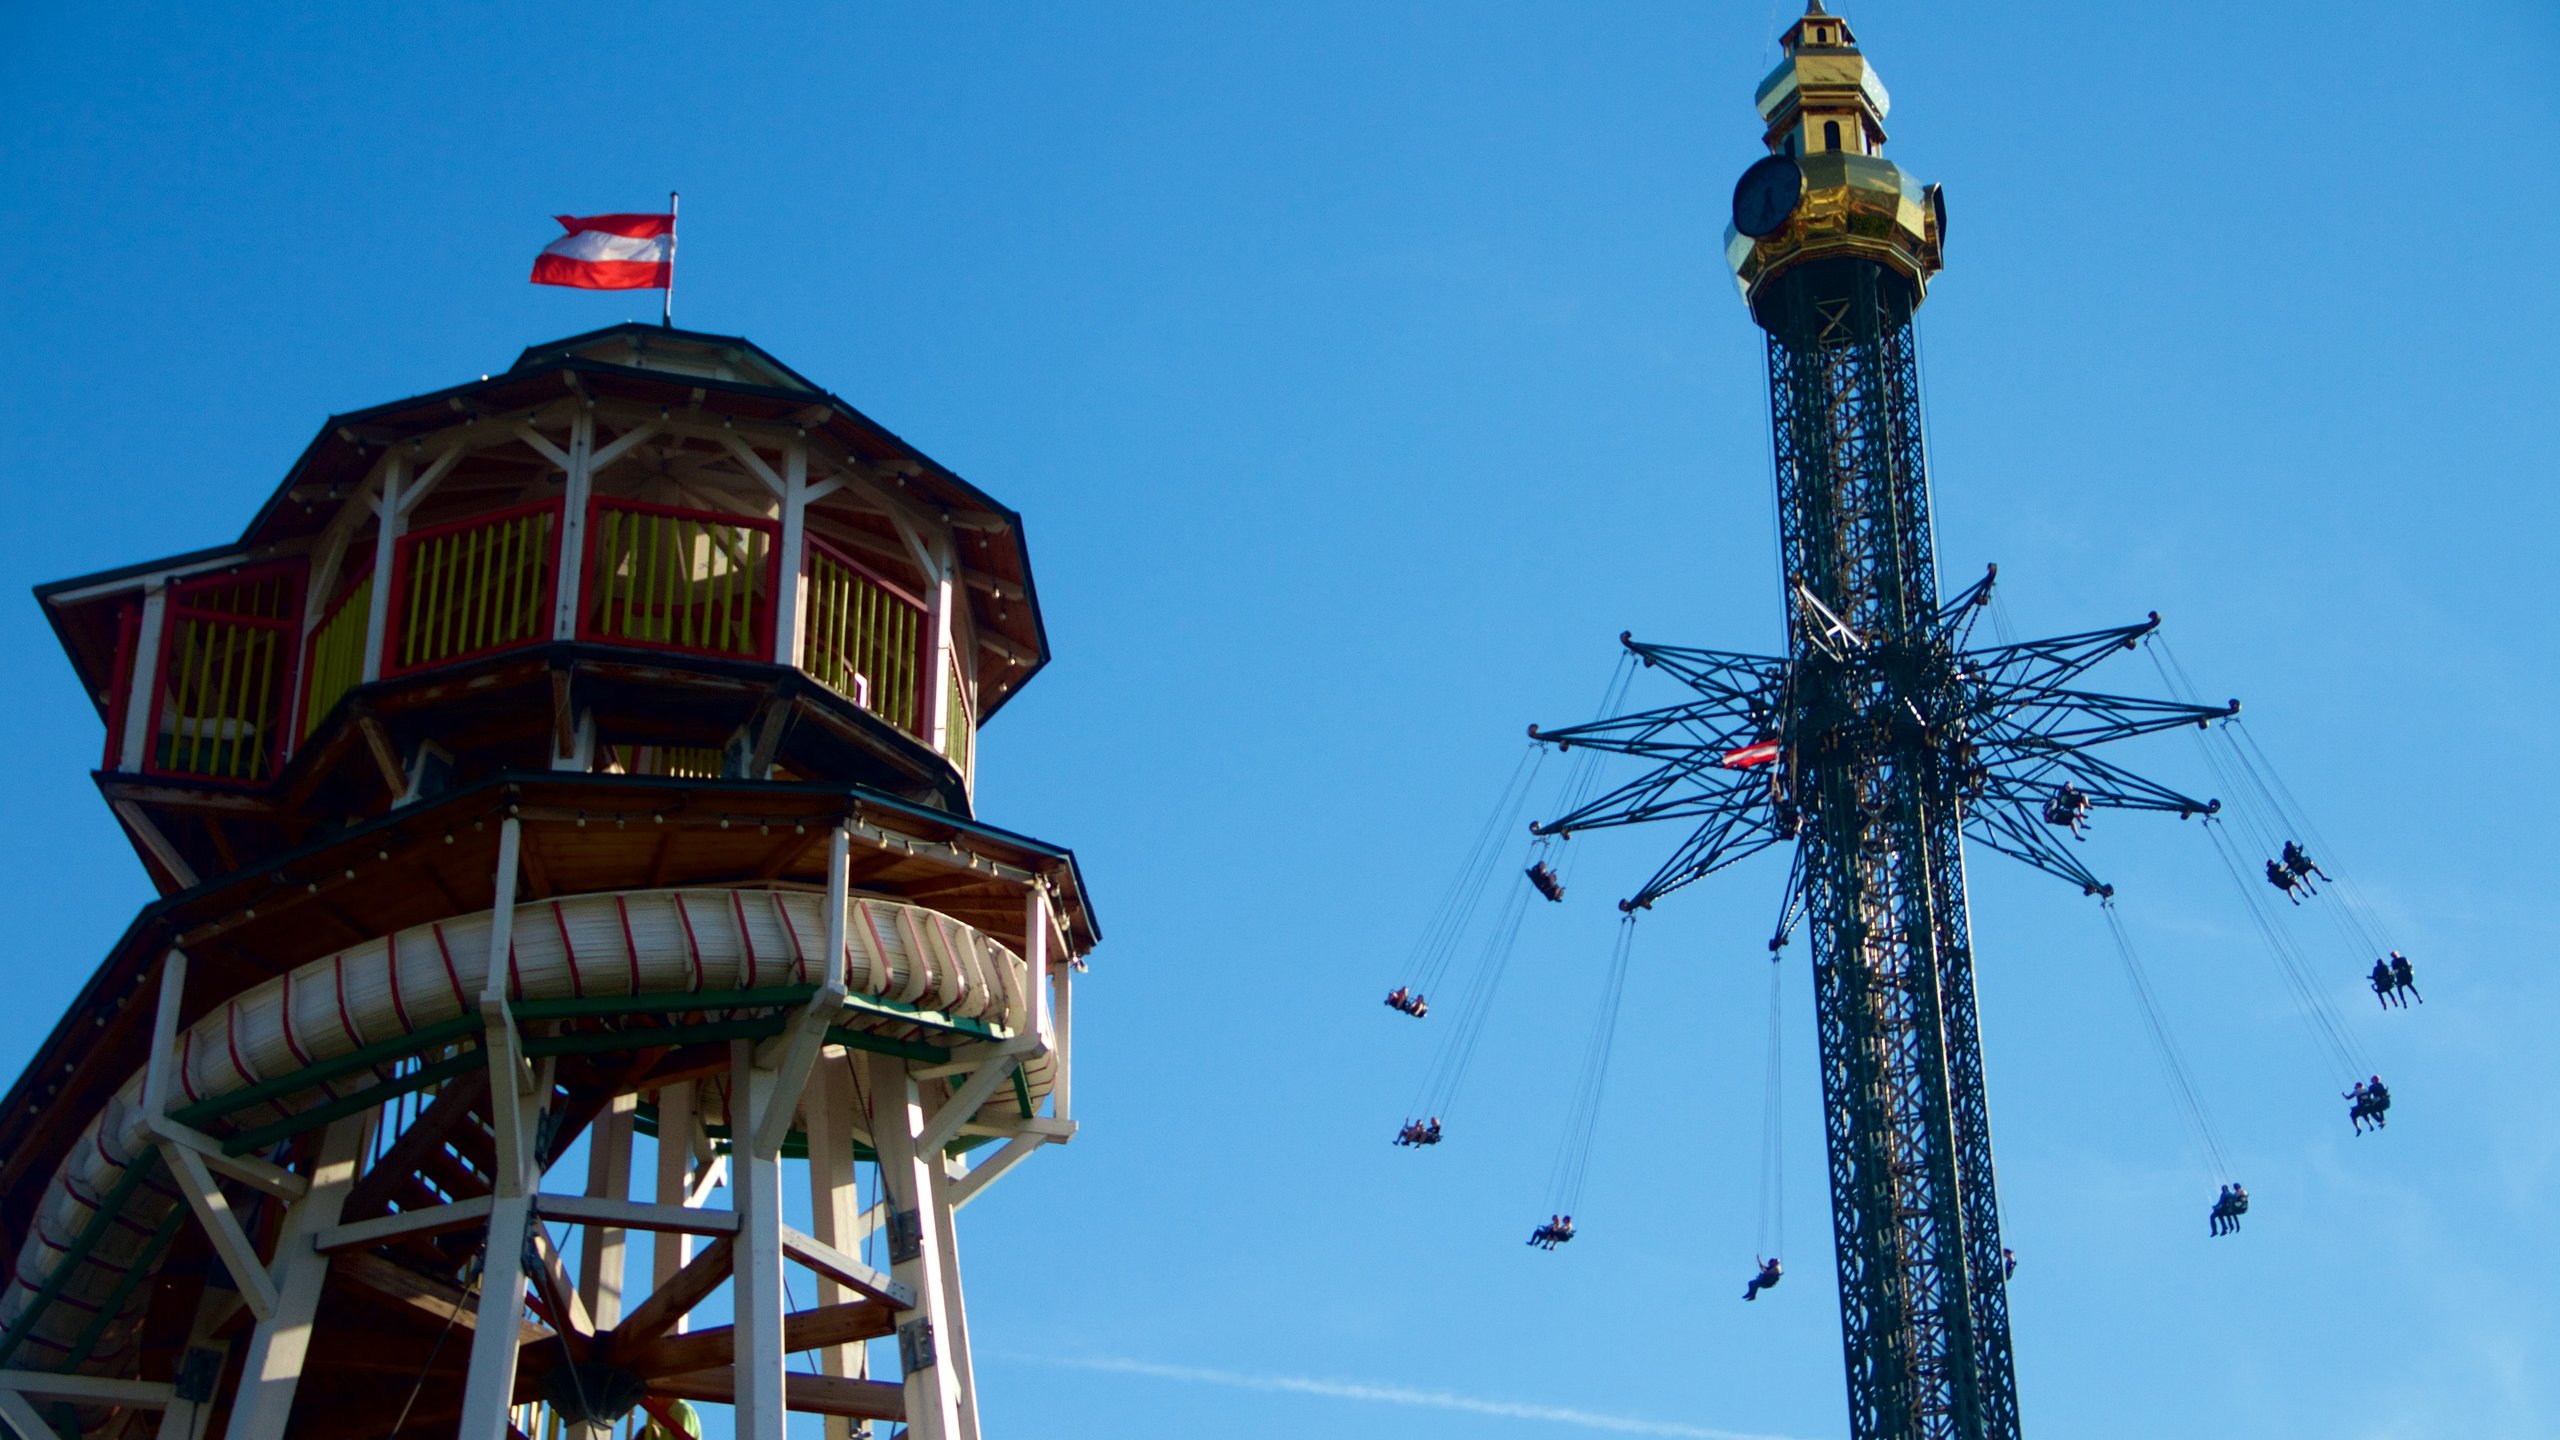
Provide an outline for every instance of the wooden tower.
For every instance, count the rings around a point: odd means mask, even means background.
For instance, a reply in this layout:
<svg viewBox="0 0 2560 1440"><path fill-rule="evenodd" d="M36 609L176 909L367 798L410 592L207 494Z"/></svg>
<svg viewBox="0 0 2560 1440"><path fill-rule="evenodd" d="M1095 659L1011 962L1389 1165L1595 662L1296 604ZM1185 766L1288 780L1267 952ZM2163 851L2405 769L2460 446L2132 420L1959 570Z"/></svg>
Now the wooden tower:
<svg viewBox="0 0 2560 1440"><path fill-rule="evenodd" d="M780 1440L788 1411L823 1414L828 1436L979 1437L955 1217L1026 1155L1072 1136L1070 981L1098 936L1071 852L981 823L973 804L977 730L1047 659L1020 517L743 339L628 325L530 349L502 375L330 419L236 543L43 587L37 594L107 726L98 784L162 893L141 911L8 1094L0 1122L0 1421L26 1439L69 1437L600 1437L695 1430L694 1402L733 1405L740 1440Z"/></svg>

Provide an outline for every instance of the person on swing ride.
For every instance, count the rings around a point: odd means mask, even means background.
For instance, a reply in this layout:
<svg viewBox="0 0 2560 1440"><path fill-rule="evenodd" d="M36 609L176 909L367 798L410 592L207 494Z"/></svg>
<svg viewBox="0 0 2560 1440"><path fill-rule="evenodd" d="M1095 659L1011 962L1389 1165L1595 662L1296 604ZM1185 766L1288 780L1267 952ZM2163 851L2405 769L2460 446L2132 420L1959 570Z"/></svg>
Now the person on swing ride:
<svg viewBox="0 0 2560 1440"><path fill-rule="evenodd" d="M1748 1283L1743 1299L1747 1301L1755 1300L1760 1291L1774 1287L1782 1277L1782 1265L1775 1256L1759 1261L1760 1270Z"/></svg>
<svg viewBox="0 0 2560 1440"><path fill-rule="evenodd" d="M2395 990L2418 998L2423 1003L2423 996L2415 989L2411 962L2395 949L2389 955L2389 966ZM2404 999L2401 1003L2404 1009L2407 1003Z"/></svg>
<svg viewBox="0 0 2560 1440"><path fill-rule="evenodd" d="M2383 1008L2388 1009L2394 1004L2395 976L2391 963L2385 959L2378 959L2369 975L2369 983Z"/></svg>
<svg viewBox="0 0 2560 1440"><path fill-rule="evenodd" d="M1564 887L1553 869L1542 859L1531 864L1524 872L1533 888L1550 902L1560 903L1564 897Z"/></svg>
<svg viewBox="0 0 2560 1440"><path fill-rule="evenodd" d="M2003 1261L2004 1280L2013 1279L2017 1268L2017 1258L2013 1249L2004 1248L2002 1253Z"/></svg>
<svg viewBox="0 0 2560 1440"><path fill-rule="evenodd" d="M2282 847L2282 857L2284 865L2299 878L2307 880L2309 876L2316 875L2325 883L2332 879L2319 867L2298 842L2287 840Z"/></svg>
<svg viewBox="0 0 2560 1440"><path fill-rule="evenodd" d="M2296 887L2308 893L2308 885L2277 860L2268 860L2266 864L2266 875L2269 883L2283 892L2291 903L2299 906L2300 898Z"/></svg>
<svg viewBox="0 0 2560 1440"><path fill-rule="evenodd" d="M2233 1187L2227 1183L2222 1185L2210 1213L2210 1234L2217 1237L2226 1233L2231 1217L2232 1195Z"/></svg>
<svg viewBox="0 0 2560 1440"><path fill-rule="evenodd" d="M2074 784L2066 781L2046 805L2045 818L2048 823L2069 828L2077 839L2085 839L2082 830L2090 810L2090 798Z"/></svg>

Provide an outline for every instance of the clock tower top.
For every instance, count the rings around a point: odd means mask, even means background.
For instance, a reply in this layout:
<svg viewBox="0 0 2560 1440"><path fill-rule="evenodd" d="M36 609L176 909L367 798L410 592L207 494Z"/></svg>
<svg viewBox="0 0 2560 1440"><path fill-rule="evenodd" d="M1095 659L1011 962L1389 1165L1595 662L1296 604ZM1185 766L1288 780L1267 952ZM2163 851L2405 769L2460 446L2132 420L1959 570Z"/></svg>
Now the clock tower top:
<svg viewBox="0 0 2560 1440"><path fill-rule="evenodd" d="M1881 155L1890 98L1845 19L1811 0L1806 11L1779 36L1785 55L1758 88L1755 98L1769 154L1747 169L1736 185L1725 247L1738 284L1763 326L1771 324L1774 280L1829 260L1877 265L1897 279L1903 309L1918 305L1940 264L1946 212L1939 187L1919 183Z"/></svg>

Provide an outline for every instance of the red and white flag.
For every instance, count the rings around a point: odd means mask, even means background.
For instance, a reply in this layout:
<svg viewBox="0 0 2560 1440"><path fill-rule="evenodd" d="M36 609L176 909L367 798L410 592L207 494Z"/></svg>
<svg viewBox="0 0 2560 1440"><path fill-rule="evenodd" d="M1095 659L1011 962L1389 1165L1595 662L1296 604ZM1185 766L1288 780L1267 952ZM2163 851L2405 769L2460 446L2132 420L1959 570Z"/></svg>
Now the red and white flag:
<svg viewBox="0 0 2560 1440"><path fill-rule="evenodd" d="M535 259L531 283L598 289L671 288L675 243L675 214L612 214L583 217L555 216L568 233L545 248Z"/></svg>
<svg viewBox="0 0 2560 1440"><path fill-rule="evenodd" d="M1728 768L1746 768L1775 762L1781 753L1778 741L1771 740L1727 752L1722 758L1722 764Z"/></svg>

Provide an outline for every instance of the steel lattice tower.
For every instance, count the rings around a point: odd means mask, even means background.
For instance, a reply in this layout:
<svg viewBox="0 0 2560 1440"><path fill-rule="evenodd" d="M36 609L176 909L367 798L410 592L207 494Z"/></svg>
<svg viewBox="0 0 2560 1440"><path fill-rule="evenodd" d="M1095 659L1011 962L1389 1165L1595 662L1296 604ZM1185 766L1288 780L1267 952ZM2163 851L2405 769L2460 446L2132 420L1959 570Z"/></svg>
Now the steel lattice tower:
<svg viewBox="0 0 2560 1440"><path fill-rule="evenodd" d="M1852 1435L1859 1437L2016 1437L2020 1427L1966 899L1965 834L2100 894L2108 891L2057 836L2096 806L2193 814L2214 808L2087 754L2092 745L2232 712L2067 688L2080 672L2139 641L2158 621L2021 644L1968 648L1973 621L1990 599L1991 575L1944 603L1938 592L1913 316L1940 261L1944 199L1879 156L1888 97L1844 21L1814 3L1782 36L1785 56L1757 93L1769 151L1738 183L1728 253L1766 341L1789 650L1783 659L1624 641L1639 658L1689 683L1697 700L1532 736L1650 759L1649 772L1535 829L1547 834L1667 819L1694 821L1691 835L1623 908L1635 910L1748 854L1792 841L1793 867L1774 950L1801 919L1810 941Z"/></svg>

